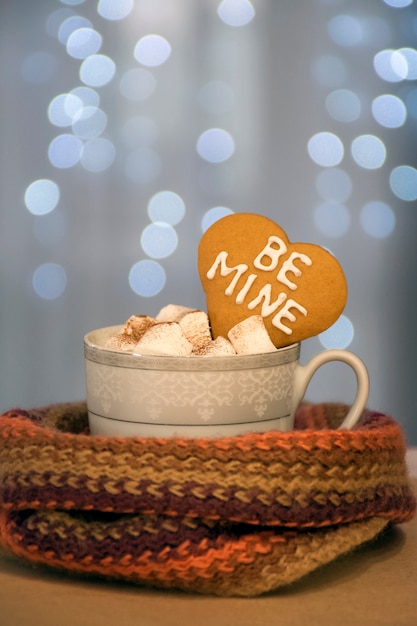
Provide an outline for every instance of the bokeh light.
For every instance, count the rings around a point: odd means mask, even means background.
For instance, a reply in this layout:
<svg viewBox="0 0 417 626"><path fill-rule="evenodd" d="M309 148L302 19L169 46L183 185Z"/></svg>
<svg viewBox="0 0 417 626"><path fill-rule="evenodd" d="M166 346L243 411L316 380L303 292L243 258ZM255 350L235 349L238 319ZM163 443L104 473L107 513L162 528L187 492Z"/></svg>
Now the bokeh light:
<svg viewBox="0 0 417 626"><path fill-rule="evenodd" d="M172 226L176 225L183 219L186 210L184 201L177 193L167 190L163 190L153 195L149 201L147 211L150 218L153 222L163 222Z"/></svg>
<svg viewBox="0 0 417 626"><path fill-rule="evenodd" d="M388 237L394 229L396 221L395 214L389 205L384 202L378 201L373 201L365 204L362 208L360 214L360 223L365 232L370 236L378 239L382 239Z"/></svg>
<svg viewBox="0 0 417 626"><path fill-rule="evenodd" d="M238 27L244 26L251 22L255 15L255 9L249 0L222 0L218 6L217 13L222 21L229 26Z"/></svg>
<svg viewBox="0 0 417 626"><path fill-rule="evenodd" d="M134 264L131 268L129 274L129 284L132 290L137 294L144 297L152 297L161 292L165 285L166 281L166 274L164 268L157 261L145 259Z"/></svg>
<svg viewBox="0 0 417 626"><path fill-rule="evenodd" d="M154 34L150 34L140 38L134 49L134 56L137 61L143 65L150 67L154 67L159 66L166 62L171 53L171 47L168 41L162 36Z"/></svg>
<svg viewBox="0 0 417 626"><path fill-rule="evenodd" d="M64 45L66 45L69 38L72 33L81 28L92 28L92 23L86 18L79 15L72 15L60 23L58 31L58 40Z"/></svg>
<svg viewBox="0 0 417 626"><path fill-rule="evenodd" d="M396 8L403 8L408 6L412 4L413 0L383 0L385 3L391 7Z"/></svg>
<svg viewBox="0 0 417 626"><path fill-rule="evenodd" d="M311 159L320 166L327 167L332 167L337 165L342 161L344 154L344 149L343 144L339 137L330 132L320 132L311 137L308 143L308 152Z"/></svg>
<svg viewBox="0 0 417 626"><path fill-rule="evenodd" d="M178 239L176 231L171 225L164 222L155 222L145 227L142 232L140 241L143 251L150 257L156 259L160 259L168 257L176 250L178 243Z"/></svg>
<svg viewBox="0 0 417 626"><path fill-rule="evenodd" d="M57 168L63 169L72 167L80 160L83 147L82 141L77 137L71 134L62 134L53 139L49 145L48 154L49 159L52 165Z"/></svg>
<svg viewBox="0 0 417 626"><path fill-rule="evenodd" d="M83 147L81 157L81 164L87 171L95 173L104 171L110 167L114 161L116 153L114 144L107 138L98 137L87 141Z"/></svg>
<svg viewBox="0 0 417 626"><path fill-rule="evenodd" d="M216 128L212 128L202 133L198 139L197 144L197 151L200 157L211 163L220 163L226 161L233 155L235 148L234 140L228 132L222 129Z"/></svg>
<svg viewBox="0 0 417 626"><path fill-rule="evenodd" d="M35 271L32 278L32 285L36 294L43 299L48 300L54 300L60 297L64 292L67 286L67 275L65 269L59 264L51 262L40 265Z"/></svg>
<svg viewBox="0 0 417 626"><path fill-rule="evenodd" d="M201 229L203 233L213 224L221 218L234 213L230 208L222 206L216 206L206 211L203 216L201 223Z"/></svg>
<svg viewBox="0 0 417 626"><path fill-rule="evenodd" d="M82 100L74 94L68 93L70 94L60 94L54 97L50 103L48 109L48 117L50 122L54 125L60 127L65 127L69 126L80 116L84 106Z"/></svg>
<svg viewBox="0 0 417 626"><path fill-rule="evenodd" d="M98 32L91 28L82 27L72 32L67 39L66 45L67 53L72 57L78 59L84 59L90 55L97 53L101 47L102 43L102 37Z"/></svg>
<svg viewBox="0 0 417 626"><path fill-rule="evenodd" d="M80 86L73 89L68 93L80 99L84 107L85 106L93 106L98 107L100 101L100 97L97 91L89 87L84 86Z"/></svg>
<svg viewBox="0 0 417 626"><path fill-rule="evenodd" d="M363 32L361 23L358 19L351 15L336 15L328 22L328 33L333 42L343 47L350 47L359 44L363 38Z"/></svg>
<svg viewBox="0 0 417 626"><path fill-rule="evenodd" d="M402 54L395 50L391 49L384 49L376 54L374 57L374 68L379 77L388 82L396 83L406 79L408 72L408 64L406 59Z"/></svg>
<svg viewBox="0 0 417 626"><path fill-rule="evenodd" d="M24 201L28 211L34 215L45 215L54 210L58 203L60 198L60 191L58 186L54 181L47 179L40 179L35 181L34 181L27 187L24 198Z"/></svg>
<svg viewBox="0 0 417 626"><path fill-rule="evenodd" d="M97 10L100 15L104 18L108 20L114 21L124 19L130 13L133 8L134 4L134 0L99 0Z"/></svg>
<svg viewBox="0 0 417 626"><path fill-rule="evenodd" d="M383 126L389 128L397 128L401 126L405 123L407 115L406 107L401 99L395 95L385 94L375 98L372 103L372 113L376 121Z"/></svg>
<svg viewBox="0 0 417 626"><path fill-rule="evenodd" d="M345 349L350 345L354 337L354 326L348 317L342 314L339 318L329 329L318 335L319 341L325 349Z"/></svg>
<svg viewBox="0 0 417 626"><path fill-rule="evenodd" d="M375 136L366 134L358 137L353 140L351 148L351 152L354 159L358 165L366 169L378 169L384 164L386 157L386 150L385 145L382 140Z"/></svg>
<svg viewBox="0 0 417 626"><path fill-rule="evenodd" d="M401 165L392 170L389 181L391 189L396 196L401 199L407 201L412 201L417 200L417 169L407 165Z"/></svg>
<svg viewBox="0 0 417 626"><path fill-rule="evenodd" d="M95 54L87 57L82 63L80 69L80 78L83 83L92 87L100 87L109 83L112 79L115 73L116 67L114 61L108 56L101 54Z"/></svg>
<svg viewBox="0 0 417 626"><path fill-rule="evenodd" d="M99 108L91 106L87 106L82 109L81 115L72 123L72 129L74 134L82 139L87 140L100 136L106 128L107 124L107 115Z"/></svg>

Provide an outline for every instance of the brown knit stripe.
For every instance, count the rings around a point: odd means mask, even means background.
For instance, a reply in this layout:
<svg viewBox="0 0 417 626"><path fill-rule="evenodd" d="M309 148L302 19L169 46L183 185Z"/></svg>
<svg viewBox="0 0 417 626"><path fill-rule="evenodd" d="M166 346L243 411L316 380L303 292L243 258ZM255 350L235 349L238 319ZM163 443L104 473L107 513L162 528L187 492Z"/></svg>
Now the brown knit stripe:
<svg viewBox="0 0 417 626"><path fill-rule="evenodd" d="M222 484L226 487L244 485L249 489L260 484L265 492L272 492L280 488L307 491L310 481L321 482L325 490L330 480L335 490L343 490L347 486L363 481L368 484L400 480L405 472L404 453L387 450L364 454L361 463L357 463L357 453L344 453L342 463L329 463L328 454L325 463L314 454L300 455L296 458L275 458L272 454L253 459L242 453L225 459L211 458L205 459L191 454L179 462L175 455L147 450L142 453L120 453L109 449L101 452L84 448L77 450L68 446L34 445L19 438L14 445L5 445L0 454L0 459L5 460L2 472L3 479L7 479L7 465L11 469L10 476L23 476L33 472L35 481L39 475L50 475L50 481L61 481L61 475L67 475L76 480L77 476L88 475L92 480L108 474L111 467L111 479L115 483L122 479L131 481L148 480L162 484L168 479L179 484L193 480L199 484L218 483L219 472L224 473ZM22 458L22 444L26 453Z"/></svg>

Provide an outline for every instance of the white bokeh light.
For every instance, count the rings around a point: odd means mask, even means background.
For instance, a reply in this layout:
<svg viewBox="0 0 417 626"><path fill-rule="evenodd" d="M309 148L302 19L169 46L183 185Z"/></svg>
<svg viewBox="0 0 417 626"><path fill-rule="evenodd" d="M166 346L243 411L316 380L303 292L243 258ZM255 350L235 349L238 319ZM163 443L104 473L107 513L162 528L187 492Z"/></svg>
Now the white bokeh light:
<svg viewBox="0 0 417 626"><path fill-rule="evenodd" d="M389 94L384 94L375 98L372 103L372 113L376 121L381 125L388 128L397 128L401 126L405 123L407 115L407 110L402 100L397 96Z"/></svg>
<svg viewBox="0 0 417 626"><path fill-rule="evenodd" d="M417 200L417 169L407 165L401 165L392 170L389 181L391 189L397 197L405 201L413 201Z"/></svg>
<svg viewBox="0 0 417 626"><path fill-rule="evenodd" d="M150 34L140 38L134 49L134 56L137 61L143 65L150 67L154 67L159 66L166 62L171 53L171 47L168 41L162 36L155 34Z"/></svg>
<svg viewBox="0 0 417 626"><path fill-rule="evenodd" d="M147 256L156 259L161 259L170 256L176 249L178 245L178 239L176 231L170 224L163 222L155 222L145 227L142 232L140 241L143 250Z"/></svg>
<svg viewBox="0 0 417 626"><path fill-rule="evenodd" d="M24 198L25 204L29 212L36 216L45 215L54 210L58 203L60 198L60 191L58 186L54 181L47 179L40 179L35 181L34 181L27 187Z"/></svg>
<svg viewBox="0 0 417 626"><path fill-rule="evenodd" d="M78 59L84 59L90 55L97 53L101 47L102 41L102 37L98 32L91 28L82 27L72 32L68 38L66 44L67 53L72 57Z"/></svg>
<svg viewBox="0 0 417 626"><path fill-rule="evenodd" d="M104 18L108 20L114 21L123 19L129 15L133 8L134 4L134 0L99 0L97 8L97 12Z"/></svg>
<svg viewBox="0 0 417 626"><path fill-rule="evenodd" d="M100 87L109 83L112 79L115 73L116 67L114 61L108 56L101 54L95 54L86 58L82 63L80 69L80 79L85 84L92 87Z"/></svg>
<svg viewBox="0 0 417 626"><path fill-rule="evenodd" d="M110 167L114 161L116 154L115 146L108 138L98 137L88 140L83 147L81 157L81 164L88 172L96 173L104 171Z"/></svg>
<svg viewBox="0 0 417 626"><path fill-rule="evenodd" d="M352 323L348 317L342 314L339 318L329 329L318 335L319 341L325 349L345 349L350 345L354 337L354 328Z"/></svg>
<svg viewBox="0 0 417 626"><path fill-rule="evenodd" d="M72 15L60 23L58 31L58 40L64 45L66 45L69 38L72 33L81 28L92 28L92 23L86 18L79 15Z"/></svg>
<svg viewBox="0 0 417 626"><path fill-rule="evenodd" d="M68 93L76 97L82 102L83 106L93 106L98 107L100 101L100 97L97 91L89 87L84 86L80 86L73 89Z"/></svg>
<svg viewBox="0 0 417 626"><path fill-rule="evenodd" d="M177 193L167 190L163 190L153 195L149 201L147 211L150 218L153 222L163 222L172 226L176 225L183 219L186 210L184 200Z"/></svg>
<svg viewBox="0 0 417 626"><path fill-rule="evenodd" d="M408 71L408 64L406 58L401 53L396 50L390 49L384 49L376 54L374 57L374 68L376 72L383 80L394 83L402 81L407 77Z"/></svg>
<svg viewBox="0 0 417 626"><path fill-rule="evenodd" d="M165 285L166 281L166 274L164 268L157 261L144 259L134 264L131 268L129 274L129 284L132 290L137 294L144 297L152 297L161 292Z"/></svg>
<svg viewBox="0 0 417 626"><path fill-rule="evenodd" d="M378 239L382 239L388 237L394 229L396 221L395 214L389 205L384 202L378 201L373 201L365 204L362 208L360 214L360 223L365 232L370 236Z"/></svg>
<svg viewBox="0 0 417 626"><path fill-rule="evenodd" d="M343 144L339 137L330 132L319 132L310 139L307 147L310 158L319 165L325 167L333 167L337 165L342 161L344 154L344 149Z"/></svg>
<svg viewBox="0 0 417 626"><path fill-rule="evenodd" d="M87 140L100 136L104 131L107 125L107 115L100 109L96 107L88 106L83 108L82 113L78 119L72 124L72 129L74 134L82 139Z"/></svg>
<svg viewBox="0 0 417 626"><path fill-rule="evenodd" d="M220 163L229 159L233 154L235 150L235 146L233 138L227 131L217 128L212 128L202 133L198 139L197 144L197 151L200 157L211 163Z"/></svg>
<svg viewBox="0 0 417 626"><path fill-rule="evenodd" d="M221 206L216 206L206 211L202 219L201 224L201 229L203 233L213 224L221 218L234 213L234 211L227 207Z"/></svg>
<svg viewBox="0 0 417 626"><path fill-rule="evenodd" d="M217 13L221 20L226 24L233 27L240 27L249 24L255 16L255 9L249 0L222 0L218 6Z"/></svg>
<svg viewBox="0 0 417 626"><path fill-rule="evenodd" d="M71 134L62 134L53 139L50 144L48 150L48 156L50 161L53 166L62 169L68 168L73 166L80 161L83 146L82 141L77 137Z"/></svg>
<svg viewBox="0 0 417 626"><path fill-rule="evenodd" d="M328 32L332 40L337 44L343 47L350 47L359 44L363 38L363 30L360 21L352 15L336 15L328 22Z"/></svg>
<svg viewBox="0 0 417 626"><path fill-rule="evenodd" d="M48 300L54 300L60 297L64 292L67 286L67 275L65 269L59 264L50 262L40 265L35 271L32 278L32 285L36 294L43 299Z"/></svg>
<svg viewBox="0 0 417 626"><path fill-rule="evenodd" d="M412 4L413 0L382 0L389 6L395 8L403 8L408 6Z"/></svg>
<svg viewBox="0 0 417 626"><path fill-rule="evenodd" d="M384 164L386 157L386 150L385 145L382 140L375 136L366 134L358 137L353 140L351 148L351 151L353 158L358 165L366 169L378 169Z"/></svg>
<svg viewBox="0 0 417 626"><path fill-rule="evenodd" d="M65 127L69 126L80 116L84 106L82 100L74 94L69 93L67 94L60 94L54 97L50 103L48 109L48 117L50 122L54 125L60 127Z"/></svg>

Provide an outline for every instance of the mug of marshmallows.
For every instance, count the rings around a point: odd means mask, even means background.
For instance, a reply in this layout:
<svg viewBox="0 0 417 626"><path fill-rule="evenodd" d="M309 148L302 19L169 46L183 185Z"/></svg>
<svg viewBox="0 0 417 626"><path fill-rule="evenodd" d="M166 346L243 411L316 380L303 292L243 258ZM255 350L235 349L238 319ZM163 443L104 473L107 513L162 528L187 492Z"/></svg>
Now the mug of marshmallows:
<svg viewBox="0 0 417 626"><path fill-rule="evenodd" d="M211 226L200 240L198 267L207 302L207 312L180 305L167 304L155 316L133 315L122 325L96 329L84 337L88 415L91 434L126 437L218 437L273 430L288 431L293 428L295 412L315 371L322 365L331 361L342 361L353 369L357 383L356 397L340 428L352 428L360 418L368 400L369 384L366 367L357 356L346 350L328 350L315 355L305 366L299 363L301 340L325 330L337 319L344 307L347 291L344 274L336 259L326 250L312 244L292 244L282 229L269 219L258 215L242 213L229 215Z"/></svg>

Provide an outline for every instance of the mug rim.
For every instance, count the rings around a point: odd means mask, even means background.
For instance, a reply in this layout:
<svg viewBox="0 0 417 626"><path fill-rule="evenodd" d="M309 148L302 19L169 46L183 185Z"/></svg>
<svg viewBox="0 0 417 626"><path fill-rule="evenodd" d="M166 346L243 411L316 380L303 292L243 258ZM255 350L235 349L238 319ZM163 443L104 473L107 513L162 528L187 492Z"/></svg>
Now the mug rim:
<svg viewBox="0 0 417 626"><path fill-rule="evenodd" d="M181 356L163 355L143 355L107 348L99 344L122 329L123 325L115 325L94 329L84 335L84 354L86 360L112 366L137 369L176 370L227 370L256 369L284 364L299 360L300 352L300 342L293 343L270 352L241 355L228 355L220 356L198 355ZM97 333L101 335L101 342L96 337Z"/></svg>

